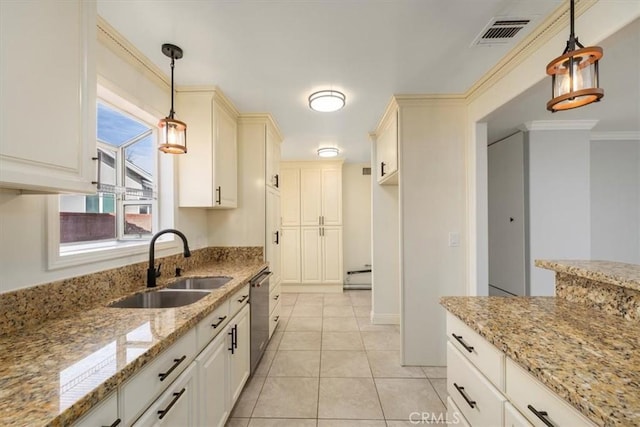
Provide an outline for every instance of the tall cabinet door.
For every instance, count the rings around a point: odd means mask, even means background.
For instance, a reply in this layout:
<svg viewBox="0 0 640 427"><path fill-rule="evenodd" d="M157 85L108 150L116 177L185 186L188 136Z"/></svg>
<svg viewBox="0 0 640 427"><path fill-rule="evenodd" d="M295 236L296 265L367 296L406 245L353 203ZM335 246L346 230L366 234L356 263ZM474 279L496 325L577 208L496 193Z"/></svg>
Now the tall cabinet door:
<svg viewBox="0 0 640 427"><path fill-rule="evenodd" d="M281 205L282 227L300 225L300 169L281 169L279 178L281 193Z"/></svg>
<svg viewBox="0 0 640 427"><path fill-rule="evenodd" d="M266 201L266 259L269 263L271 272L273 273L272 280L272 286L276 285L280 283L281 277L280 265L281 253L282 233L280 229L280 194L273 188L267 186Z"/></svg>
<svg viewBox="0 0 640 427"><path fill-rule="evenodd" d="M271 126L266 126L266 184L275 188L280 188L280 159L281 157L280 142L273 129Z"/></svg>
<svg viewBox="0 0 640 427"><path fill-rule="evenodd" d="M340 169L323 169L322 173L321 196L322 210L321 214L322 218L321 223L328 226L342 224L342 173Z"/></svg>
<svg viewBox="0 0 640 427"><path fill-rule="evenodd" d="M229 332L235 327L235 340L236 344L230 358L230 380L231 402L236 402L249 376L250 370L250 318L249 305L245 305L228 329ZM227 343L231 344L230 335Z"/></svg>
<svg viewBox="0 0 640 427"><path fill-rule="evenodd" d="M282 227L281 232L281 282L297 284L301 282L301 258L300 235L300 227Z"/></svg>
<svg viewBox="0 0 640 427"><path fill-rule="evenodd" d="M333 227L322 227L321 237L322 241L322 279L324 283L343 283L343 269L342 226L337 226Z"/></svg>
<svg viewBox="0 0 640 427"><path fill-rule="evenodd" d="M218 124L214 127L216 133L215 138L216 142L214 146L215 151L214 158L215 165L214 176L214 181L217 186L216 190L217 204L222 207L237 207L237 121L215 102L213 105L214 119Z"/></svg>
<svg viewBox="0 0 640 427"><path fill-rule="evenodd" d="M320 227L301 227L301 275L302 283L322 283L322 239Z"/></svg>
<svg viewBox="0 0 640 427"><path fill-rule="evenodd" d="M322 190L323 172L321 168L313 169L309 169L305 168L300 170L300 225L305 226L319 226L321 221L322 211Z"/></svg>

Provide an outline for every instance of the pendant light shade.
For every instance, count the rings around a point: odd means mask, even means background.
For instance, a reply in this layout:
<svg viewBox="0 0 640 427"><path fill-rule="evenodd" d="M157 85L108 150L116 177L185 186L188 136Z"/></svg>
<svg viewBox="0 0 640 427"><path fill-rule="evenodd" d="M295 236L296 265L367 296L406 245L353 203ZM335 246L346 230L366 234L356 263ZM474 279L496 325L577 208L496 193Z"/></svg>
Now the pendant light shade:
<svg viewBox="0 0 640 427"><path fill-rule="evenodd" d="M552 98L547 104L547 109L552 112L571 109L583 106L599 100L604 96L604 90L599 87L599 74L598 63L603 55L603 49L597 46L584 47L578 40L574 33L574 0L570 0L570 36L563 54L550 62L547 66L546 71L552 78Z"/></svg>
<svg viewBox="0 0 640 427"><path fill-rule="evenodd" d="M309 106L312 110L322 112L332 112L337 111L344 107L346 99L345 95L341 92L333 90L324 90L312 93L309 97Z"/></svg>
<svg viewBox="0 0 640 427"><path fill-rule="evenodd" d="M160 129L160 141L159 150L166 153L173 154L183 154L187 152L186 135L187 125L183 122L175 119L174 102L174 66L175 60L183 57L183 50L177 46L170 44L162 44L162 51L167 57L171 58L171 107L169 115L159 121L158 125Z"/></svg>

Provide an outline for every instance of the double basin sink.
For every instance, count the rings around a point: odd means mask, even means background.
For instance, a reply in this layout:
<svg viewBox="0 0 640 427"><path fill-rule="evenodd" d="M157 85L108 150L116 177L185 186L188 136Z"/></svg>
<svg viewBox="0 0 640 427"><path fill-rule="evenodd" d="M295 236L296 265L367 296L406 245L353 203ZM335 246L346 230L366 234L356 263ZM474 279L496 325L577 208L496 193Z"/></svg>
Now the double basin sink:
<svg viewBox="0 0 640 427"><path fill-rule="evenodd" d="M146 292L138 293L108 305L108 307L123 308L170 308L184 306L194 303L208 295L212 291L221 287L230 281L233 277L223 276L214 276L210 277L185 278L175 282L164 288Z"/></svg>

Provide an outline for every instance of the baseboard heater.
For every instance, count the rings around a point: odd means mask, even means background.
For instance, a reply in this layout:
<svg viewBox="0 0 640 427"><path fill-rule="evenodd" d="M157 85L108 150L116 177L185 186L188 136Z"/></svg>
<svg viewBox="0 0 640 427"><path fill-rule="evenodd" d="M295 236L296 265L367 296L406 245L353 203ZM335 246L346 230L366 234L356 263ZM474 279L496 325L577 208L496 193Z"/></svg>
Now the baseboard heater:
<svg viewBox="0 0 640 427"><path fill-rule="evenodd" d="M371 290L371 283L357 284L353 284L349 283L349 280L352 275L359 274L372 273L372 268L366 268L361 270L355 270L347 271L347 277L343 285L343 290ZM364 267L371 267L369 264Z"/></svg>

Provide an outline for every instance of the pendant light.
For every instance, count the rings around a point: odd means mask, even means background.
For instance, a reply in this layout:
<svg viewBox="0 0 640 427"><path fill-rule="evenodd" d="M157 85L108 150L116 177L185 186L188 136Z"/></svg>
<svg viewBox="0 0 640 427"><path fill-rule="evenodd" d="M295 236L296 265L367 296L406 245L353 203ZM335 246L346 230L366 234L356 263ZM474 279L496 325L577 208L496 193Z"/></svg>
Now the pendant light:
<svg viewBox="0 0 640 427"><path fill-rule="evenodd" d="M183 154L187 152L186 135L187 125L183 122L175 119L174 102L174 66L175 60L183 57L183 52L181 48L172 44L162 44L162 53L171 59L171 108L169 114L166 118L160 120L158 124L161 131L159 150L166 153L173 154Z"/></svg>
<svg viewBox="0 0 640 427"><path fill-rule="evenodd" d="M547 109L552 112L571 109L583 106L599 100L604 96L604 90L599 87L599 77L598 62L603 56L603 48L596 46L584 47L575 36L574 29L575 14L574 9L574 0L570 0L570 36L563 54L549 63L546 70L547 74L552 76L552 98L547 104Z"/></svg>

